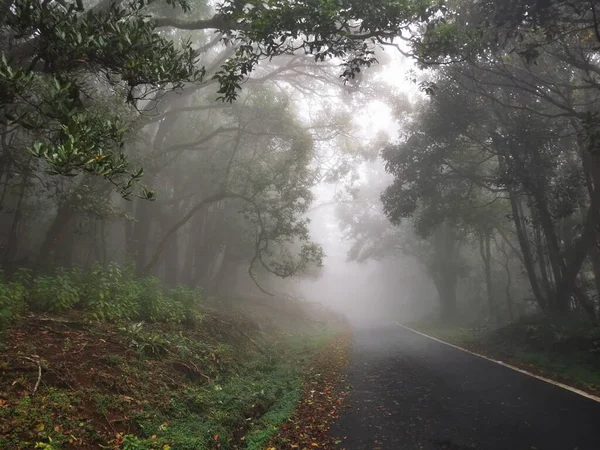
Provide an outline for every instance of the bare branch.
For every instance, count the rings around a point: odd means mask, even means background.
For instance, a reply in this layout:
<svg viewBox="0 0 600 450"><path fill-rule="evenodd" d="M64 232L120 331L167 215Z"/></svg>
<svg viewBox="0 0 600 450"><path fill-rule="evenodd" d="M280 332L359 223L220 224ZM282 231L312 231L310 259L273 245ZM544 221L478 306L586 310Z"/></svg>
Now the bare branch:
<svg viewBox="0 0 600 450"><path fill-rule="evenodd" d="M39 385L41 381L42 374L42 370L40 360L40 356L36 355L35 354L36 358L33 358L24 356L20 356L20 358L30 361L38 365L38 376L37 381L32 392L32 396L37 392Z"/></svg>

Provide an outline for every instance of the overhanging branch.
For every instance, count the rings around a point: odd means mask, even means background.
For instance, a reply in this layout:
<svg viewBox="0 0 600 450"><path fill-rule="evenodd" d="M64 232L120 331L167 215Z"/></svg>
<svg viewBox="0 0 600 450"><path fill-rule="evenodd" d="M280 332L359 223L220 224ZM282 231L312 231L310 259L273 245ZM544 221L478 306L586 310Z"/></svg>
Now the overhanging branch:
<svg viewBox="0 0 600 450"><path fill-rule="evenodd" d="M153 19L156 26L156 28L169 27L185 30L202 30L213 29L225 31L230 30L240 30L244 28L242 24L233 24L221 15L215 14L214 16L208 19L202 19L194 21L187 21L176 18L162 17Z"/></svg>

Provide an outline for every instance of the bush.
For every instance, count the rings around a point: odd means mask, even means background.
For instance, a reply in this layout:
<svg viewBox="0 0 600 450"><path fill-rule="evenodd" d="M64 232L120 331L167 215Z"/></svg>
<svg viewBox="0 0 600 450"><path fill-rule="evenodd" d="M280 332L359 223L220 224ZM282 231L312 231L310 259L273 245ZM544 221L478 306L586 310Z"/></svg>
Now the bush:
<svg viewBox="0 0 600 450"><path fill-rule="evenodd" d="M90 271L82 274L81 279L82 283L81 288L84 294L85 302L85 308L94 319L103 321L128 320L135 318L139 315L140 307L139 300L143 291L140 284L134 277L134 270L132 266L127 266L123 269L112 263L105 269L98 265L94 266Z"/></svg>
<svg viewBox="0 0 600 450"><path fill-rule="evenodd" d="M199 289L194 290L184 286L177 286L165 294L161 287L160 280L153 278L147 278L140 281L142 288L142 293L140 299L140 319L154 322L187 323L191 324L196 323L201 319L201 315L199 311L199 306L203 295Z"/></svg>
<svg viewBox="0 0 600 450"><path fill-rule="evenodd" d="M0 331L9 325L25 311L26 307L25 297L27 290L22 280L23 276L16 276L14 282L7 282L4 278L0 276Z"/></svg>
<svg viewBox="0 0 600 450"><path fill-rule="evenodd" d="M140 279L141 293L139 300L140 312L139 318L143 320L154 322L165 322L170 321L171 315L176 315L176 311L172 311L171 308L166 299L161 286L160 280L156 278L146 278L141 280Z"/></svg>
<svg viewBox="0 0 600 450"><path fill-rule="evenodd" d="M80 302L80 294L68 271L60 270L53 276L40 276L34 279L32 288L29 297L29 302L32 309L44 312L63 312L74 308Z"/></svg>
<svg viewBox="0 0 600 450"><path fill-rule="evenodd" d="M44 312L63 312L74 309L83 310L89 317L99 321L140 320L151 322L162 322L195 324L203 318L198 308L203 297L201 290L178 286L165 293L159 279L155 278L136 278L133 266L120 267L112 262L106 269L97 264L88 270L76 268L70 270L60 269L53 275L38 276L32 280L28 272L24 271L18 272L10 283L0 279L0 328L24 311L26 299L32 310Z"/></svg>
<svg viewBox="0 0 600 450"><path fill-rule="evenodd" d="M199 323L202 318L200 311L200 304L203 298L203 293L200 288L192 289L188 287L179 285L168 292L169 303L173 305L173 307L177 309L177 316L180 322L186 321L185 322L191 325Z"/></svg>

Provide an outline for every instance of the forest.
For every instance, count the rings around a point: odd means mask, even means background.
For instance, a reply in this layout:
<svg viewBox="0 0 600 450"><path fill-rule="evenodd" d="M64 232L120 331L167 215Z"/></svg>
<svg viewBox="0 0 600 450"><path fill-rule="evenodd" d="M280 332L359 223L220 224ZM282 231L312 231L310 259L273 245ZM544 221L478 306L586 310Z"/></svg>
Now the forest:
<svg viewBox="0 0 600 450"><path fill-rule="evenodd" d="M587 392L600 388L600 4L597 0L218 0L0 0L0 334L1 369L0 420L14 425L0 428L0 448L146 448L281 448L275 435L303 395L303 371L287 365L293 358L319 358L324 350L348 351L348 331L365 308L483 352L500 352L566 378ZM49 389L53 410L69 409L57 388L83 383L69 364L65 336L82 344L81 355L107 359L105 382L109 383L109 366L137 354L128 371L146 371L139 357L161 360L151 402L140 407L136 425L116 427L105 393L103 426L87 421L83 435L47 418L38 390ZM169 370L194 380L201 390L180 392L173 410L218 416L216 404L241 398L235 376L263 374L261 363L275 367L270 375L282 385L265 394L265 379L256 430L238 418L193 430L198 441L186 441L189 424L163 434L147 431L175 413L160 409L160 391L182 385ZM214 399L204 390L216 380L231 383L231 397ZM323 292L338 292L353 278L363 286L364 295L339 294L335 303ZM129 399L141 394L145 382L115 390ZM43 354L60 332L61 357ZM284 405L273 421L260 419L283 397ZM112 337L104 350L91 343L100 335ZM559 369L546 353L562 353ZM145 407L160 411L152 419L141 415ZM254 430L255 445L244 440ZM330 278L332 266L343 275ZM287 356L271 361L273 351ZM378 276L366 278L367 266ZM342 259L329 254L341 248ZM257 404L250 392L246 402Z"/></svg>

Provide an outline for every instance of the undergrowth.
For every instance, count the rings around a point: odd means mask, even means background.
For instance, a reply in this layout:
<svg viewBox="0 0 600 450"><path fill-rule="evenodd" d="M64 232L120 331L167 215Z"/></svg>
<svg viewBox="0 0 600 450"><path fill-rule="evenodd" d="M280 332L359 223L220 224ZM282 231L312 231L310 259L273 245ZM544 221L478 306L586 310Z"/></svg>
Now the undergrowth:
<svg viewBox="0 0 600 450"><path fill-rule="evenodd" d="M311 368L313 358L331 337L330 332L309 338L276 334L261 338L261 350L243 341L243 336L231 336L229 344L204 338L201 329L187 334L164 326L121 328L106 324L86 331L59 330L26 341L27 327L12 336L13 351L6 353L1 360L3 374L0 378L0 388L7 393L0 395L0 448L13 449L44 448L48 450L100 448L131 450L135 449L190 450L264 449L270 438L292 414L302 394L304 374ZM36 392L33 388L36 376L35 361L22 357L23 349L40 355L42 383ZM30 318L28 322L32 329L41 325ZM109 346L97 341L101 334ZM77 361L72 360L74 352L79 355Z"/></svg>
<svg viewBox="0 0 600 450"><path fill-rule="evenodd" d="M302 335L273 330L260 331L254 322L221 310L202 296L201 291L180 287L164 291L154 278L137 279L131 269L112 265L106 268L59 270L54 274L35 277L24 271L0 283L0 326L4 327L0 357L0 449L72 449L171 450L264 449L271 437L293 413L303 393L303 382L315 356L336 333L325 326Z"/></svg>
<svg viewBox="0 0 600 450"><path fill-rule="evenodd" d="M99 321L124 321L139 320L153 322L192 323L201 319L199 307L203 297L201 290L180 286L167 290L162 287L159 280L151 277L143 278L135 278L133 266L120 267L114 263L105 268L97 265L85 270L80 268L66 269L58 269L51 275L32 276L27 270L21 270L9 281L0 276L0 331L10 325L28 309L35 312L64 313L71 311L83 311L87 318Z"/></svg>

